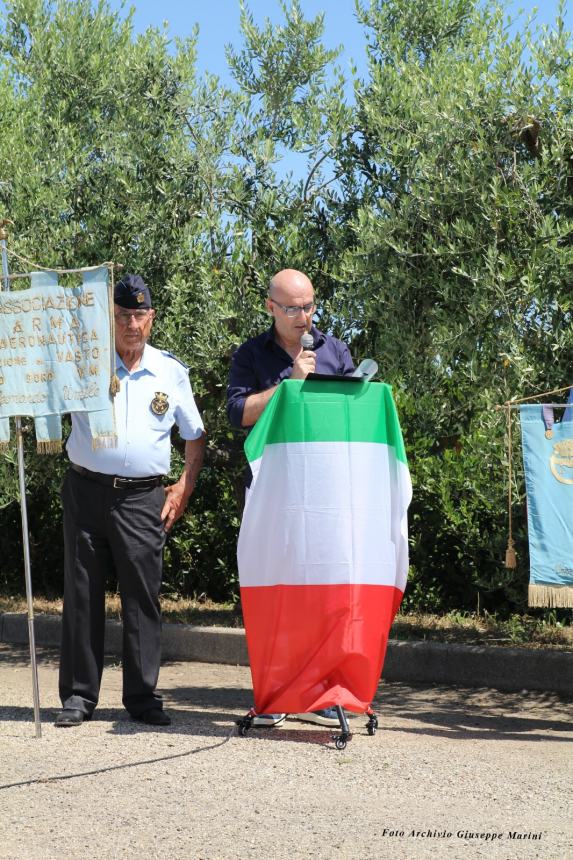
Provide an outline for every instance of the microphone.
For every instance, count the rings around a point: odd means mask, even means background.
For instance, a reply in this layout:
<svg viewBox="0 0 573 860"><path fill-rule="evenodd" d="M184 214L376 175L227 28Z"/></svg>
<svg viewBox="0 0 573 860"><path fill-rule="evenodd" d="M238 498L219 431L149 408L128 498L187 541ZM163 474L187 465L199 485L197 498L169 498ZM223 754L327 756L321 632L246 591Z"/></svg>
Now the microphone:
<svg viewBox="0 0 573 860"><path fill-rule="evenodd" d="M314 341L313 336L308 332L304 332L300 339L300 343L303 350L312 350L314 345Z"/></svg>
<svg viewBox="0 0 573 860"><path fill-rule="evenodd" d="M361 378L366 381L368 381L378 372L378 366L375 360L368 358L363 360L353 373L352 376Z"/></svg>

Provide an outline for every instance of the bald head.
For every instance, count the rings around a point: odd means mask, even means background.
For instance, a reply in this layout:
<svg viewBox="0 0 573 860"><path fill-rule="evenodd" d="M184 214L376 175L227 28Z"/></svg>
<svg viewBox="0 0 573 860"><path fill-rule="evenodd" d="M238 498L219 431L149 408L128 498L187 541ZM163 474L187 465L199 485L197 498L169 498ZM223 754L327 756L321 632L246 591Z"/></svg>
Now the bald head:
<svg viewBox="0 0 573 860"><path fill-rule="evenodd" d="M305 290L309 290L313 292L313 287L309 278L303 273L294 269L283 269L273 276L269 285L269 296L277 298L277 293Z"/></svg>
<svg viewBox="0 0 573 860"><path fill-rule="evenodd" d="M310 279L302 272L292 269L285 269L280 271L270 280L268 297L266 303L267 311L273 316L275 337L282 346L288 348L300 348L300 336L311 329L312 317L315 309L314 300L314 291Z"/></svg>

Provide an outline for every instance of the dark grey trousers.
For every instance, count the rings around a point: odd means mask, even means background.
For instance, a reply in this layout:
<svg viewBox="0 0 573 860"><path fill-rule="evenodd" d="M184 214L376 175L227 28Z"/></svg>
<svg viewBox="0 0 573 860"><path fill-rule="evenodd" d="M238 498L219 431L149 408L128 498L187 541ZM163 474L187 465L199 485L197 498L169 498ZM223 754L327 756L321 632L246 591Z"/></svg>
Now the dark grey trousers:
<svg viewBox="0 0 573 860"><path fill-rule="evenodd" d="M64 512L65 569L63 618L59 684L62 707L77 708L90 716L98 701L103 665L105 618L105 585L108 574L116 573L121 598L123 622L123 702L126 709L136 718L149 708L162 708L162 698L155 692L160 666L160 636L161 628L159 602L165 534L160 516L166 493L162 486L144 490L119 490L99 484L69 469L64 481L61 494Z"/></svg>

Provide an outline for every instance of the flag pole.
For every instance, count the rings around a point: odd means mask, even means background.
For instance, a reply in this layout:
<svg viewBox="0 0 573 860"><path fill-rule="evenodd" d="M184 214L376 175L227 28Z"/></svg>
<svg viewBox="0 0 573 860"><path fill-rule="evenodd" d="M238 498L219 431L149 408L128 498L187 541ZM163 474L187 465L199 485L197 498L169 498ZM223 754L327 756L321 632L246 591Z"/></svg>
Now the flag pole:
<svg viewBox="0 0 573 860"><path fill-rule="evenodd" d="M15 416L18 464L21 515L24 558L25 580L27 602L29 642L32 671L32 678L36 737L41 738L40 702L35 643L31 570L26 495L24 454L22 426L21 416ZM2 271L3 289L9 292L10 288L6 243L8 233L7 228L8 221L0 221L0 244L2 260Z"/></svg>
<svg viewBox="0 0 573 860"><path fill-rule="evenodd" d="M508 402L507 404L495 406L495 410L499 411L507 409L519 409L523 406L528 407L534 407L545 406L553 408L561 408L565 409L572 404L564 402L558 403L514 403ZM572 387L570 386L563 390L568 390Z"/></svg>

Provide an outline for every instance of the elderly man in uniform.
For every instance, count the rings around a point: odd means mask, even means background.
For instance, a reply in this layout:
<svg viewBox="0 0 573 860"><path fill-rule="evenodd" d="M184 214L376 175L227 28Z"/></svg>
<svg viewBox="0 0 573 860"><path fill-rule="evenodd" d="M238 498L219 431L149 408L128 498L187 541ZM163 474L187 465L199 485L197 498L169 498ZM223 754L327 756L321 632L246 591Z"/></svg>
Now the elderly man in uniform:
<svg viewBox="0 0 573 860"><path fill-rule="evenodd" d="M204 452L204 427L194 401L186 367L168 353L147 344L154 320L150 292L139 275L126 275L115 287L114 302L116 361L120 387L114 401L117 446L93 449L87 416L78 412L72 415L72 431L66 446L71 463L63 485L65 564L64 601L59 687L63 709L56 718L56 727L71 727L90 719L97 704L103 666L106 576L113 571L117 576L121 598L123 622L123 704L134 719L156 727L171 724L156 690L160 664L160 613L158 597L162 578L163 549L167 533L184 511L202 464ZM164 488L163 477L170 469L171 429L176 423L185 442L185 468L178 482Z"/></svg>
<svg viewBox="0 0 573 860"><path fill-rule="evenodd" d="M274 320L270 329L242 344L233 355L227 394L227 411L230 422L237 428L252 428L283 379L304 379L312 372L333 375L352 375L354 367L348 347L341 341L322 332L313 325L312 318L316 308L312 283L304 273L293 269L286 269L277 273L270 282L266 305L267 310ZM300 720L326 726L339 727L339 721L335 708L329 708L317 712L294 715ZM284 722L286 714L260 714L253 718L252 726L277 727ZM301 336L309 332L313 339L312 349L302 349Z"/></svg>

